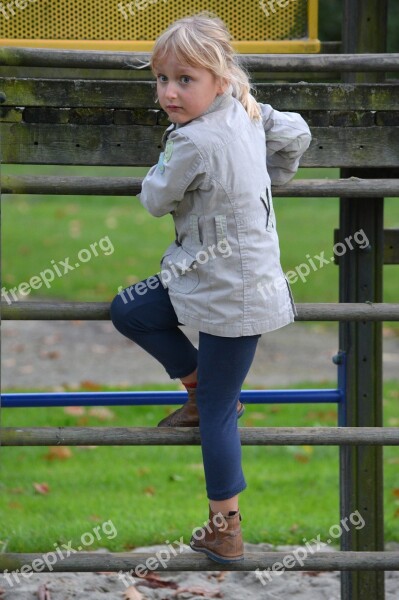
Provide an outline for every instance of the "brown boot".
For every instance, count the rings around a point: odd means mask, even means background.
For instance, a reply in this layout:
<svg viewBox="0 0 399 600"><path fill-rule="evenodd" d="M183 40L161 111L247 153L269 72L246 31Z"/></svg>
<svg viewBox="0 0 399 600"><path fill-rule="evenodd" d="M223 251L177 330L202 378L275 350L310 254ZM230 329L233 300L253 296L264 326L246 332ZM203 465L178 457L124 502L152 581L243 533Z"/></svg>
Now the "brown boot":
<svg viewBox="0 0 399 600"><path fill-rule="evenodd" d="M190 546L193 550L204 553L211 559L217 562L225 564L243 560L244 556L244 552L242 536L240 524L241 518L239 511L232 515L223 517L221 513L213 513L209 506L209 521L205 526L196 530L191 539Z"/></svg>
<svg viewBox="0 0 399 600"><path fill-rule="evenodd" d="M183 406L172 413L163 419L158 423L158 427L199 427L199 415L196 400L196 388L187 388L188 395L188 399ZM239 400L237 406L237 417L240 418L244 412L245 406Z"/></svg>

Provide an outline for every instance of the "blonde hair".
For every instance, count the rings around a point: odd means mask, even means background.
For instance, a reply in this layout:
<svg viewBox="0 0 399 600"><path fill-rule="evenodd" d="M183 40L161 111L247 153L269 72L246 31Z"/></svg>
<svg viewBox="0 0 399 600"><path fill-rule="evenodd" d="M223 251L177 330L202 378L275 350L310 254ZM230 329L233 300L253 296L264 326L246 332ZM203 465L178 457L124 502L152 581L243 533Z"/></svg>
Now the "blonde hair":
<svg viewBox="0 0 399 600"><path fill-rule="evenodd" d="M217 77L226 79L232 87L232 95L239 100L252 120L261 119L261 113L257 102L251 92L252 87L247 72L238 64L237 57L230 41L231 37L223 21L219 18L209 13L201 13L196 15L179 19L170 25L156 40L150 62L151 70L155 73L157 64L169 54L173 54L177 60L194 67L203 67L209 70Z"/></svg>

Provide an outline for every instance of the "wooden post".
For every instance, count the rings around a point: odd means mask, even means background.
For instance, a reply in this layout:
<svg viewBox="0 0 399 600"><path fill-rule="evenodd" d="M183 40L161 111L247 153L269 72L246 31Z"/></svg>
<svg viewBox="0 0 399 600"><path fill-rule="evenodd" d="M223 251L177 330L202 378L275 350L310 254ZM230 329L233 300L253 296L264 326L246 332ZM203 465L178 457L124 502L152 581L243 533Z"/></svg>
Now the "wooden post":
<svg viewBox="0 0 399 600"><path fill-rule="evenodd" d="M341 539L341 550L356 550L371 551L384 549L383 491L383 474L382 449L342 446L340 450L340 518L345 519L358 510L366 523L362 529L344 529ZM374 197L362 202L359 198L340 198L340 241L362 230L369 240L369 248L351 250L339 258L340 278L339 302L382 302L383 238L383 198ZM345 424L353 427L382 425L382 323L360 322L341 322L339 331L340 347L347 355L347 370ZM344 0L343 52L365 53L386 51L387 18L387 0ZM365 571L341 572L341 600L384 600L384 572ZM349 73L343 76L345 83L382 82L385 74L359 74ZM381 172L344 169L340 172L343 177L381 177Z"/></svg>

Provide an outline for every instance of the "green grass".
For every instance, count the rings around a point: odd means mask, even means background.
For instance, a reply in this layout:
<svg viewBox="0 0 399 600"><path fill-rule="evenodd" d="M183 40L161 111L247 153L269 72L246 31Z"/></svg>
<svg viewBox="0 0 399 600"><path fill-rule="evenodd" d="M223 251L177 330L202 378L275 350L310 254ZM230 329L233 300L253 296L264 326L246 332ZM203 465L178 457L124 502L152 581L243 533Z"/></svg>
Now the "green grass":
<svg viewBox="0 0 399 600"><path fill-rule="evenodd" d="M2 503L0 507L0 539L8 551L45 551L58 543L72 542L77 548L81 535L111 519L119 534L113 539L103 538L90 548L105 546L114 551L176 539L183 535L186 542L193 527L202 524L207 515L200 447L97 448L90 450L71 448L72 456L65 460L46 460L47 448L2 448ZM73 266L80 250L108 236L114 251L107 256L102 253L61 277L56 277L49 287L31 291L28 300L51 298L80 301L110 301L119 289L158 271L160 256L175 235L171 216L156 220L144 210L136 198L82 197L59 196L49 197L20 195L2 198L2 285L8 290L69 257ZM255 542L300 543L303 537L327 536L329 527L338 522L338 448L243 447L243 461L249 488L241 497L245 540ZM282 256L283 270L288 271L322 251L330 258L333 244L333 229L338 226L339 200L332 198L320 199L276 198L275 203ZM88 414L82 422L58 408L2 411L3 426L69 426L74 425L153 426L166 413L162 407L116 407L114 420L107 424ZM336 425L335 411L327 407L307 406L248 406L242 426ZM296 282L292 287L296 302L334 302L338 300L338 268L331 264L311 273L306 282ZM385 473L385 531L387 539L399 541L399 506L394 491L399 489L397 448L384 449ZM36 167L4 165L3 174L106 175L141 176L145 169ZM398 425L397 404L397 382L385 383L385 423ZM384 270L384 302L397 302L397 267L387 266ZM385 227L399 227L399 199L386 199L385 204ZM338 170L311 169L299 171L298 177L324 178L338 176ZM33 482L47 482L50 492L44 495L35 492ZM389 324L394 332L399 327Z"/></svg>
<svg viewBox="0 0 399 600"><path fill-rule="evenodd" d="M202 524L207 516L207 505L200 447L100 447L89 449L71 447L71 457L64 459L48 460L49 447L2 448L1 487L2 503L0 508L1 540L8 551L43 552L70 540L76 549L80 544L81 536L110 520L118 533L113 539L108 539L110 524L90 548L103 547L116 551L178 539L183 536L186 543L193 528ZM240 504L244 519L242 524L246 541L257 543L294 544L319 535L327 540L329 527L339 522L338 503L338 447L243 447L243 462L248 488L242 495ZM66 414L62 408L2 410L2 426L154 426L167 411L166 407L113 407L114 419L106 422L88 414L79 417ZM241 426L336 426L336 408L331 405L284 405L258 406L248 405ZM399 477L398 473L399 453L397 448L387 446L384 451L385 539L399 541ZM396 426L399 422L397 410L398 394L397 382L387 382L384 387L385 425ZM50 488L47 494L37 493L32 485L45 482Z"/></svg>
<svg viewBox="0 0 399 600"><path fill-rule="evenodd" d="M61 277L56 276L49 289L44 286L29 293L29 300L50 297L81 301L110 301L121 286L126 286L157 272L161 255L174 236L174 228L171 216L156 219L147 213L136 198L53 196L6 196L3 200L3 246L3 287L9 289L53 266L52 260L63 270L59 263L69 256L71 265L76 264L78 252L82 249L90 249L90 244L108 236L111 243L106 249L113 251L107 255L98 249L99 255ZM333 230L338 227L338 198L276 198L275 203L280 241L283 271L294 270L296 266L323 252L328 259L332 256ZM304 283L300 280L291 284L296 302L336 302L338 298L338 268L333 263L311 272ZM3 173L15 173L82 174L82 168L50 167L28 167L5 165ZM386 266L384 270L384 301L397 302L397 266ZM385 199L385 227L399 227L399 199ZM84 168L85 175L144 175L145 169L116 169ZM338 169L302 169L297 177L325 178L338 176Z"/></svg>

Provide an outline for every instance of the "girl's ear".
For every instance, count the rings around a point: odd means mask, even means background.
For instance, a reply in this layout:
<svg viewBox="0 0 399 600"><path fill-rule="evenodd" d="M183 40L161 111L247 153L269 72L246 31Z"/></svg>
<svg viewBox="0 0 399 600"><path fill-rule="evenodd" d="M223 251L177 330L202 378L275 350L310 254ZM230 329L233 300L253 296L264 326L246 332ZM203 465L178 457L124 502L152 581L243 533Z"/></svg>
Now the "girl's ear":
<svg viewBox="0 0 399 600"><path fill-rule="evenodd" d="M218 80L219 87L218 88L218 95L221 95L226 92L227 88L228 90L229 83L228 79L223 77L224 78L220 77Z"/></svg>

